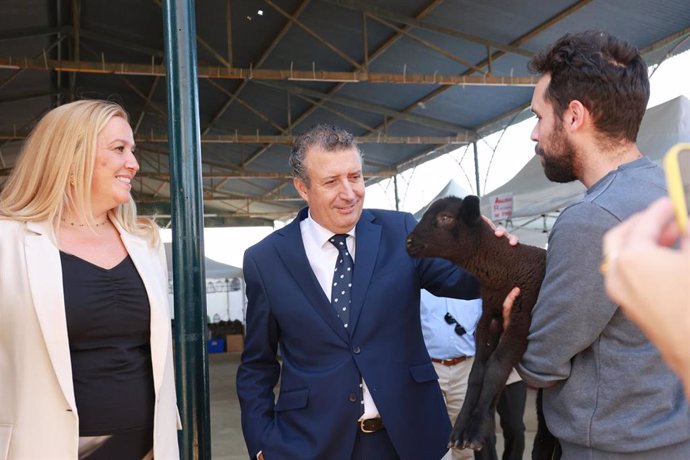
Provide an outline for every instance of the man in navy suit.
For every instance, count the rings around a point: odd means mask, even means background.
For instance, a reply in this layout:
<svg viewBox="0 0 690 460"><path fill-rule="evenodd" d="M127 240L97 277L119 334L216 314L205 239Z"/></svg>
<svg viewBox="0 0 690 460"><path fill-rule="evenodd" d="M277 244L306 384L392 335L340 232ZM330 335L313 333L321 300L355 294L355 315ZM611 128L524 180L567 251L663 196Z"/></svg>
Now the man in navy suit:
<svg viewBox="0 0 690 460"><path fill-rule="evenodd" d="M446 454L450 424L435 372L424 344L420 322L420 288L424 288L439 296L471 299L479 296L477 280L441 259L412 259L407 253L404 240L417 223L411 214L392 211L362 209L365 190L361 154L351 134L334 126L320 125L297 138L290 157L295 187L308 205L294 221L246 251L243 266L248 296L246 344L237 376L237 390L241 404L243 432L251 459L330 460L372 459L435 460ZM346 235L345 244L355 263L347 312L331 305L334 266L342 255L329 240L335 235ZM277 400L273 389L280 382ZM333 294L345 293L339 286Z"/></svg>

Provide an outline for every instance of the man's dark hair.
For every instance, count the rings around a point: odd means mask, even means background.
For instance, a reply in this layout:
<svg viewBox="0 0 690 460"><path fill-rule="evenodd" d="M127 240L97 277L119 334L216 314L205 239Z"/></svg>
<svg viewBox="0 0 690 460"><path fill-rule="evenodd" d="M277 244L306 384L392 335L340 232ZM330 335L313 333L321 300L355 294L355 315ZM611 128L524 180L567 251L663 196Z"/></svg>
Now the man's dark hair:
<svg viewBox="0 0 690 460"><path fill-rule="evenodd" d="M354 147L361 156L361 153L357 145L355 137L347 131L334 125L324 124L318 124L296 138L293 145L289 158L289 163L294 177L301 179L309 187L309 179L304 162L306 151L313 146L318 146L324 150L330 152L337 151Z"/></svg>
<svg viewBox="0 0 690 460"><path fill-rule="evenodd" d="M545 96L553 104L555 115L561 116L572 100L579 100L592 114L594 124L598 131L613 140L626 140L635 142L643 115L649 98L650 90L647 67L637 49L627 42L602 31L587 31L579 33L564 35L548 48L532 58L528 65L529 70L541 74L550 74L551 80Z"/></svg>

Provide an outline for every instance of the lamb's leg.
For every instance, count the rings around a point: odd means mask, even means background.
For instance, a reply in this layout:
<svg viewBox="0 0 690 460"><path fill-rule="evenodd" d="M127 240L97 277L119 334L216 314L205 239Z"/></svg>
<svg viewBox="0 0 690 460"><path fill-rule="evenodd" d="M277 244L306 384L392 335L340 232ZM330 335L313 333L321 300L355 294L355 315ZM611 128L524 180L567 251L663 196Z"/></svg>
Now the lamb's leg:
<svg viewBox="0 0 690 460"><path fill-rule="evenodd" d="M493 416L495 412L496 405L512 367L506 367L502 364L500 364L492 357L487 365L487 370L484 381L485 385L478 401L463 432L464 442L464 446L476 450L482 449L494 439L495 435L495 426L493 422Z"/></svg>
<svg viewBox="0 0 690 460"><path fill-rule="evenodd" d="M518 364L520 358L526 349L528 326L521 316L529 316L526 314L520 315L520 298L514 304L509 327L501 336L495 349L486 364L482 390L463 433L465 445L473 449L480 449L489 442L494 435L495 427L492 423L492 419L498 399L512 368ZM495 318L496 322L502 322L502 317Z"/></svg>
<svg viewBox="0 0 690 460"><path fill-rule="evenodd" d="M468 425L477 403L483 390L487 362L496 346L500 332L500 328L497 332L497 326L490 315L484 313L480 318L475 333L476 350L474 362L468 380L468 385L465 400L452 430L449 441L449 447L459 447L464 448L468 446L466 442L466 437L463 433Z"/></svg>

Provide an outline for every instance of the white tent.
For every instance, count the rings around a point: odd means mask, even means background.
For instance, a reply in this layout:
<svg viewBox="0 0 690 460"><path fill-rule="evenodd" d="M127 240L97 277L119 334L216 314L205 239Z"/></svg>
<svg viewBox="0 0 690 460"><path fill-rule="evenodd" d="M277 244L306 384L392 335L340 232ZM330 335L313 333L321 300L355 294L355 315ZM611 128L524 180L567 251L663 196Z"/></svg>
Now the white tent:
<svg viewBox="0 0 690 460"><path fill-rule="evenodd" d="M470 193L465 189L452 178L443 189L425 206L418 211L414 213L414 217L418 220L421 220L422 216L427 210L433 202L441 198L449 196L454 196L462 198Z"/></svg>
<svg viewBox="0 0 690 460"><path fill-rule="evenodd" d="M235 320L239 320L244 324L245 310L245 301L243 272L241 268L225 264L204 256L206 283L206 300L207 314L212 322ZM173 303L172 265L172 243L165 243L166 254L169 278L169 293L171 308Z"/></svg>
<svg viewBox="0 0 690 460"><path fill-rule="evenodd" d="M207 279L224 279L243 278L243 273L241 268L225 264L204 256L205 274ZM166 255L169 277L172 278L172 243L164 243Z"/></svg>

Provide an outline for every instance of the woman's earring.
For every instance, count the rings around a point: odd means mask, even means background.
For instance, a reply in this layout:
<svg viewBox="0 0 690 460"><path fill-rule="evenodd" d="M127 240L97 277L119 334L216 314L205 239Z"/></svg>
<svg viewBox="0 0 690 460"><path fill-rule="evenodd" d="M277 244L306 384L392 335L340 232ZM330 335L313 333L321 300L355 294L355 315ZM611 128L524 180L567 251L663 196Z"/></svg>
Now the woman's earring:
<svg viewBox="0 0 690 460"><path fill-rule="evenodd" d="M75 186L76 184L76 180L74 174L70 174L69 178L69 182L71 186Z"/></svg>

